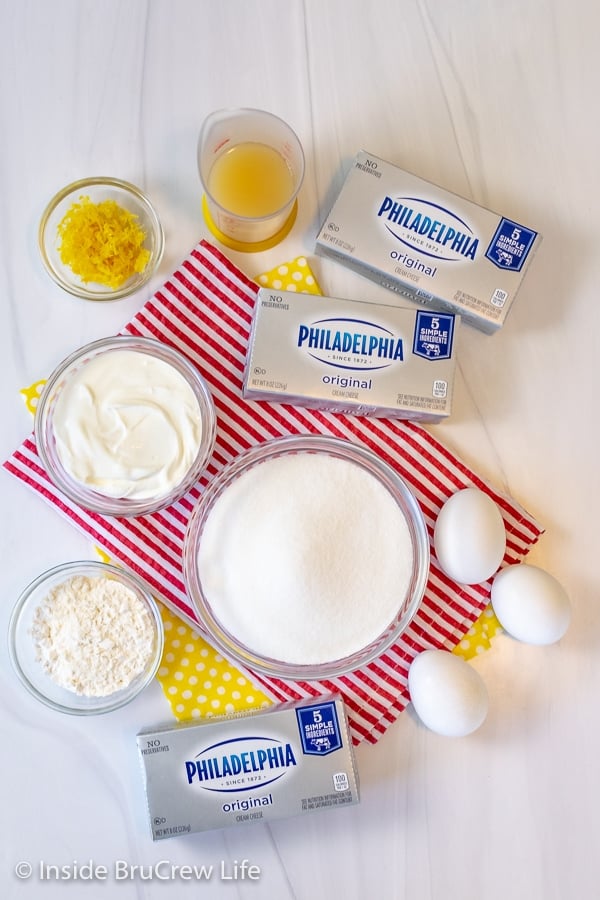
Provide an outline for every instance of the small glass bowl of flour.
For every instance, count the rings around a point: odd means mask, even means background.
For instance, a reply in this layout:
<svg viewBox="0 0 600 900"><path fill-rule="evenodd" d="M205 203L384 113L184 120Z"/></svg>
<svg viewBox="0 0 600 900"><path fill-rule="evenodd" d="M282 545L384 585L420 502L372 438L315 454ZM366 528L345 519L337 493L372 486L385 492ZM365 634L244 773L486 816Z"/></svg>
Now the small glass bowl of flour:
<svg viewBox="0 0 600 900"><path fill-rule="evenodd" d="M381 655L406 629L418 609L429 575L429 538L418 500L395 470L366 447L336 438L306 435L273 439L240 454L212 480L191 515L184 547L184 571L188 592L201 623L224 654L249 668L274 677L302 680L331 678L358 668Z"/></svg>
<svg viewBox="0 0 600 900"><path fill-rule="evenodd" d="M78 349L58 365L45 384L36 409L35 436L39 456L53 484L80 507L106 515L137 516L157 511L173 503L187 492L201 476L212 455L216 434L216 415L210 390L195 366L177 349L151 338L123 335L97 340Z"/></svg>
<svg viewBox="0 0 600 900"><path fill-rule="evenodd" d="M77 561L58 566L40 575L23 591L12 613L9 628L9 651L14 669L23 684L34 697L59 712L81 715L106 713L128 704L148 685L157 672L164 646L164 635L162 621L157 605L147 587L136 577L114 566L94 561Z"/></svg>

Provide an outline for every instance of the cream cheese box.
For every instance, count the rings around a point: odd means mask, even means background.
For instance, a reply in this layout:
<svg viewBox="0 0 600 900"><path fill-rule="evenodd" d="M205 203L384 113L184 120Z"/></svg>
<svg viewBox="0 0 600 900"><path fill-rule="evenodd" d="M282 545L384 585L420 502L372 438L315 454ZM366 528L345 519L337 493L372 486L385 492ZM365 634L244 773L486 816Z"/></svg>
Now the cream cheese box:
<svg viewBox="0 0 600 900"><path fill-rule="evenodd" d="M243 396L247 399L286 403L342 413L437 422L451 414L459 317L450 313L320 296L264 288L259 291L254 313L243 383Z"/></svg>
<svg viewBox="0 0 600 900"><path fill-rule="evenodd" d="M541 238L537 231L449 192L365 151L360 151L356 157L338 196L317 237L316 252L339 262L403 296L436 309L458 313L465 321L490 334L503 325Z"/></svg>
<svg viewBox="0 0 600 900"><path fill-rule="evenodd" d="M136 738L142 766L152 838L158 840L183 834L268 821L319 810L344 807L359 803L358 776L343 701L339 695L329 694L303 701L285 703L248 713L179 723L141 731Z"/></svg>

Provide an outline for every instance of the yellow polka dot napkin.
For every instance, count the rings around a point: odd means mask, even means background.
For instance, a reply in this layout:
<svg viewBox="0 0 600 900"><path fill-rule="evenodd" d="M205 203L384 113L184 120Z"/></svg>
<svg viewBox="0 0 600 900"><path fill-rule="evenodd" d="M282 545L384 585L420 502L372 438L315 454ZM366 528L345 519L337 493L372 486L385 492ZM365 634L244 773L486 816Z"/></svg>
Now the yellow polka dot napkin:
<svg viewBox="0 0 600 900"><path fill-rule="evenodd" d="M503 631L502 627L494 613L491 605L488 605L480 616L466 633L453 650L454 653L468 660L484 652L491 647L491 640L494 636Z"/></svg>
<svg viewBox="0 0 600 900"><path fill-rule="evenodd" d="M165 646L157 678L176 718L180 720L226 714L270 705L272 701L243 673L221 656L204 638L201 633L159 602L159 607L164 626ZM256 277L255 281L261 286L321 295L321 290L306 258L300 256ZM452 652L469 659L491 647L491 640L502 628L489 605ZM39 380L20 391L30 412L34 415L45 380ZM109 562L108 554L96 547L102 558Z"/></svg>
<svg viewBox="0 0 600 900"><path fill-rule="evenodd" d="M159 605L165 633L165 646L157 677L176 717L182 719L221 715L270 705L272 701L244 675L218 653L199 633L164 606Z"/></svg>
<svg viewBox="0 0 600 900"><path fill-rule="evenodd" d="M27 408L33 416L36 410L39 397L47 380L43 379L32 383L34 384L20 390L22 397L23 395Z"/></svg>
<svg viewBox="0 0 600 900"><path fill-rule="evenodd" d="M255 281L262 287L270 287L276 290L296 291L301 293L322 294L320 288L307 260L303 255L288 262L281 264L273 269L256 277Z"/></svg>

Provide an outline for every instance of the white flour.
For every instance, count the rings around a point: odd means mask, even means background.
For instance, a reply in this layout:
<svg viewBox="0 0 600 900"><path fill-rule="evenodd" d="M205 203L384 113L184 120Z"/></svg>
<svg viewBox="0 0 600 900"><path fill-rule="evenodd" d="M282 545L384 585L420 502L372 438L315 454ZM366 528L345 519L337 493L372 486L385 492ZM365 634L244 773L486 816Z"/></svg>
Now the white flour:
<svg viewBox="0 0 600 900"><path fill-rule="evenodd" d="M106 696L124 688L143 671L154 649L154 628L150 614L135 592L117 580L101 576L92 577L75 576L53 588L35 612L32 630L38 660L55 683L77 694L92 697Z"/></svg>
<svg viewBox="0 0 600 900"><path fill-rule="evenodd" d="M298 454L269 459L239 476L220 497L209 514L201 540L198 560L201 583L215 615L231 634L255 652L292 664L314 664L336 660L363 648L382 633L394 619L404 599L412 575L413 549L407 521L389 491L372 475L355 463L321 454Z"/></svg>

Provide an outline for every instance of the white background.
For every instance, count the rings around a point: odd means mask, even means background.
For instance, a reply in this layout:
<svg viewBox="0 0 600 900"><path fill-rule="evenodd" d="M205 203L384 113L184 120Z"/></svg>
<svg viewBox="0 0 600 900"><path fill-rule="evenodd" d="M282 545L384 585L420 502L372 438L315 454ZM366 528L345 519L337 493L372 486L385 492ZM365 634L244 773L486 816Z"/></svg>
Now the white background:
<svg viewBox="0 0 600 900"><path fill-rule="evenodd" d="M471 737L452 741L427 732L407 710L377 745L358 747L362 805L258 827L190 836L154 845L148 835L133 735L171 712L156 683L128 709L84 722L47 711L20 689L3 650L0 677L0 885L3 898L140 898L214 896L309 900L315 897L552 900L598 897L600 812L600 686L598 594L598 366L600 309L597 221L599 202L598 6L590 0L373 0L145 0L0 0L0 453L4 460L29 432L32 423L19 392L83 343L118 331L206 232L201 216L195 149L200 124L210 111L225 106L262 107L289 120L305 145L307 169L296 227L281 246L259 255L229 254L251 276L304 252L329 295L380 298L383 291L332 262L314 260L314 239L351 159L360 147L539 230L545 238L504 329L492 338L464 327L453 418L433 431L486 478L521 502L548 530L530 557L564 583L574 604L571 629L558 645L535 649L502 636L474 663L490 689L490 713L484 726ZM147 290L106 306L75 300L56 287L42 269L35 238L40 215L51 194L73 179L103 173L131 180L150 193L165 226L167 249L160 271ZM93 555L92 546L4 470L0 474L1 632L20 591L36 574L62 561ZM212 879L200 885L176 877L82 882L77 886L39 880L39 861L60 865L93 861L98 865L168 863L216 866ZM262 869L259 881L223 880L218 869L245 858ZM37 868L30 879L18 881L13 868L23 860Z"/></svg>

